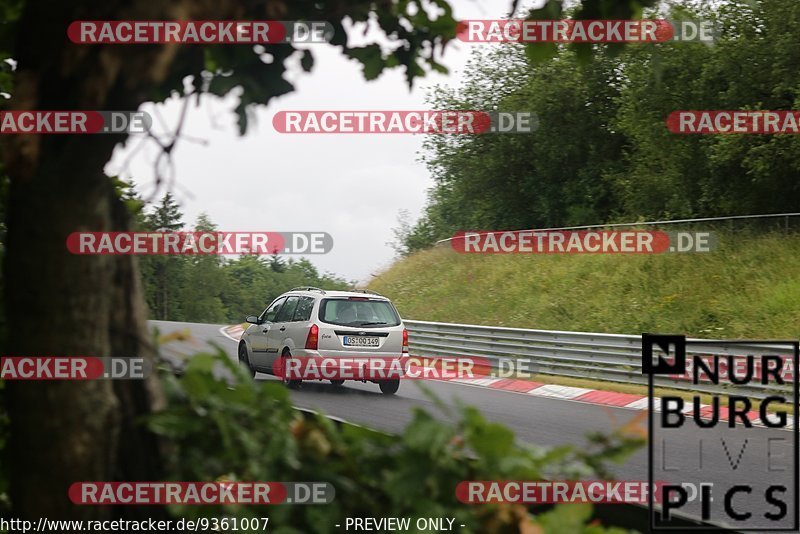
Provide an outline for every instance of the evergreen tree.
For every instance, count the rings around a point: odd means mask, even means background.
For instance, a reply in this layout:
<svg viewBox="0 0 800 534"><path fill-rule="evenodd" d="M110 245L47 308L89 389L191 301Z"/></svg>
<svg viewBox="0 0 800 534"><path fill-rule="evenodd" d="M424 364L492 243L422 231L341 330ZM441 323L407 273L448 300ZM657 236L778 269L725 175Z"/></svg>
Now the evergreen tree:
<svg viewBox="0 0 800 534"><path fill-rule="evenodd" d="M283 259L276 252L272 255L270 260L269 265L273 272L280 273L285 272L286 268L286 265Z"/></svg>
<svg viewBox="0 0 800 534"><path fill-rule="evenodd" d="M171 193L167 192L162 199L161 203L155 209L148 219L153 230L160 232L180 231L185 226L182 220L183 216L178 205Z"/></svg>
<svg viewBox="0 0 800 534"><path fill-rule="evenodd" d="M152 281L146 296L153 318L161 320L178 320L182 318L179 306L172 302L174 292L183 285L182 280L184 273L184 258L180 256L159 255L143 256L146 267L142 269L146 273L149 269L152 273ZM144 221L147 230L158 232L174 232L182 230L184 226L183 215L171 193L166 193L161 202L153 211L145 216Z"/></svg>
<svg viewBox="0 0 800 534"><path fill-rule="evenodd" d="M214 254L197 254L184 258L186 267L180 294L181 311L184 319L201 322L212 323L221 323L226 321L226 312L222 297L225 291L226 279L225 275L221 268L222 263L221 256ZM194 230L196 232L218 232L217 227L206 213L201 213L198 217Z"/></svg>

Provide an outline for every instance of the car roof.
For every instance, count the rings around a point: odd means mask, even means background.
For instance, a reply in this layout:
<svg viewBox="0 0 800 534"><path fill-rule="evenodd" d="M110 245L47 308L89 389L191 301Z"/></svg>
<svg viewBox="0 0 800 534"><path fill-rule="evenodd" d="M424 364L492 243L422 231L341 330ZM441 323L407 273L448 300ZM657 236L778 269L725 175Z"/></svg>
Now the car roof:
<svg viewBox="0 0 800 534"><path fill-rule="evenodd" d="M287 294L299 294L315 296L319 296L339 298L348 297L364 297L373 298L377 300L389 300L387 297L367 290L346 291L336 290L324 290L316 288L296 288L284 293Z"/></svg>

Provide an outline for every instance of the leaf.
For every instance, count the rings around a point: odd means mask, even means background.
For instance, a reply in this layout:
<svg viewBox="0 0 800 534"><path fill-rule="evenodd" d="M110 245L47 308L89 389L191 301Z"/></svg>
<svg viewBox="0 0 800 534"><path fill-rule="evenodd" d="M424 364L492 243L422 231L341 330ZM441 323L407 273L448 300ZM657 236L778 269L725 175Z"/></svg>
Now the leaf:
<svg viewBox="0 0 800 534"><path fill-rule="evenodd" d="M552 510L541 515L537 516L537 520L544 528L546 533L551 534L558 534L564 532L568 532L579 533L583 531L583 526L591 516L593 507L590 504L580 503L557 504Z"/></svg>
<svg viewBox="0 0 800 534"><path fill-rule="evenodd" d="M364 67L364 76L367 81L375 79L379 76L386 64L382 56L382 52L380 46L376 44L372 44L364 47L351 48L346 51L347 55L361 62Z"/></svg>
<svg viewBox="0 0 800 534"><path fill-rule="evenodd" d="M562 2L557 0L549 0L540 8L530 10L526 19L529 20L557 20L562 18L563 7L562 6Z"/></svg>
<svg viewBox="0 0 800 534"><path fill-rule="evenodd" d="M314 64L314 58L310 50L303 50L302 54L301 62L301 66L305 72L311 72L312 68Z"/></svg>
<svg viewBox="0 0 800 534"><path fill-rule="evenodd" d="M525 43L525 55L532 63L536 64L545 62L545 61L554 57L558 54L558 45L555 43Z"/></svg>
<svg viewBox="0 0 800 534"><path fill-rule="evenodd" d="M404 441L413 450L424 452L432 456L443 449L450 441L454 434L453 429L447 425L443 425L426 412L419 410L415 412L415 416L411 423L406 427L404 434Z"/></svg>

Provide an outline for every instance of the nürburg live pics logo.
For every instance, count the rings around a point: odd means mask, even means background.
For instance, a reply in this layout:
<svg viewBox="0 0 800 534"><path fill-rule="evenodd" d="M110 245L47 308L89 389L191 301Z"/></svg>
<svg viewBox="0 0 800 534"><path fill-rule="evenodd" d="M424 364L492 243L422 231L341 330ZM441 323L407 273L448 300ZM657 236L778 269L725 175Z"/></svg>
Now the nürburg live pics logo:
<svg viewBox="0 0 800 534"><path fill-rule="evenodd" d="M680 335L642 334L642 372L648 376L649 399L648 424L648 480L651 488L658 482L662 490L660 503L649 498L650 527L654 531L685 531L687 520L699 523L693 530L713 530L715 525L740 531L798 531L798 384L797 367L800 348L798 341L774 340L723 341L693 340Z"/></svg>

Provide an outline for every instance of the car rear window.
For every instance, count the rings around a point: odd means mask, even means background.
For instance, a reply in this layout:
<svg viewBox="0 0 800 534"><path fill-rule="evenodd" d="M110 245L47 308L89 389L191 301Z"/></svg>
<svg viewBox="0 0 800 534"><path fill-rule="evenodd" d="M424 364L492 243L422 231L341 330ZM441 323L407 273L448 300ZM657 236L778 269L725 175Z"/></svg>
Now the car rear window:
<svg viewBox="0 0 800 534"><path fill-rule="evenodd" d="M356 297L352 298L342 297L344 298L327 298L322 301L319 313L319 317L322 322L338 325L360 327L381 327L396 326L400 324L400 319L392 304L387 300Z"/></svg>

